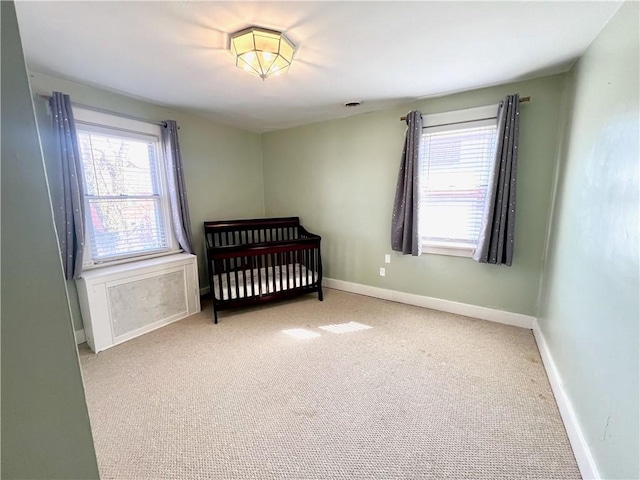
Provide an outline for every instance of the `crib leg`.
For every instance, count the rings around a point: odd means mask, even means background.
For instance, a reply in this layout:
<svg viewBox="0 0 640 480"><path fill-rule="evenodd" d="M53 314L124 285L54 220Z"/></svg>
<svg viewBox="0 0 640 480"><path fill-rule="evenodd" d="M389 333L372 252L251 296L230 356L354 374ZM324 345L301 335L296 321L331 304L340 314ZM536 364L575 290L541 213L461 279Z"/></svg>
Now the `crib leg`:
<svg viewBox="0 0 640 480"><path fill-rule="evenodd" d="M319 287L318 292L318 297L319 301L323 301L323 292L321 287Z"/></svg>
<svg viewBox="0 0 640 480"><path fill-rule="evenodd" d="M214 324L218 324L218 313L216 308L215 307L215 303L213 306Z"/></svg>

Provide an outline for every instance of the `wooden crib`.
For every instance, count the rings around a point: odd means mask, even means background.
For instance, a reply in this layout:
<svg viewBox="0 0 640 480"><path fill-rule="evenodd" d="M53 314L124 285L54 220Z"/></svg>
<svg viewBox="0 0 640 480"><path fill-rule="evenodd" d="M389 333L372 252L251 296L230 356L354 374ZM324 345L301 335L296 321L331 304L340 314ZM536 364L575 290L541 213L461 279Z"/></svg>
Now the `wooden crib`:
<svg viewBox="0 0 640 480"><path fill-rule="evenodd" d="M322 267L320 247L321 236L310 233L301 226L298 217L242 220L204 222L208 275L213 303L214 322L218 324L218 311L234 307L239 307L316 292L320 301L323 301L322 284Z"/></svg>

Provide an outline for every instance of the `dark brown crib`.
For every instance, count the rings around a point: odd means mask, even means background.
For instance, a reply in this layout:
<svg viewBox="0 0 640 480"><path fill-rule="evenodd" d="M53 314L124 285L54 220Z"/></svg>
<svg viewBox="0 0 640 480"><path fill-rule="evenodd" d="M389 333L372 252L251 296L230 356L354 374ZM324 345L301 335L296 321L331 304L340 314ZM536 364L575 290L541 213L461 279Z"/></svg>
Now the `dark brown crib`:
<svg viewBox="0 0 640 480"><path fill-rule="evenodd" d="M242 220L214 221L204 223L208 273L213 304L214 323L218 323L218 311L234 307L239 307L316 292L320 301L323 301L322 284L322 267L320 247L321 236L310 233L301 226L298 217Z"/></svg>

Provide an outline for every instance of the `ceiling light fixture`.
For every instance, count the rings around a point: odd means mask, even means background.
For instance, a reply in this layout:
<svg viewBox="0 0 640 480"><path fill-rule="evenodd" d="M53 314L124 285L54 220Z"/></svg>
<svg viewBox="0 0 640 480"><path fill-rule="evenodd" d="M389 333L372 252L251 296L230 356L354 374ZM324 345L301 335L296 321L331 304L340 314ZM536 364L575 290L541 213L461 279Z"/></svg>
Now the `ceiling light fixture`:
<svg viewBox="0 0 640 480"><path fill-rule="evenodd" d="M294 45L283 33L254 26L235 33L230 38L230 49L236 60L236 66L254 75L260 76L263 80L272 75L280 75L287 72L291 63L295 49Z"/></svg>

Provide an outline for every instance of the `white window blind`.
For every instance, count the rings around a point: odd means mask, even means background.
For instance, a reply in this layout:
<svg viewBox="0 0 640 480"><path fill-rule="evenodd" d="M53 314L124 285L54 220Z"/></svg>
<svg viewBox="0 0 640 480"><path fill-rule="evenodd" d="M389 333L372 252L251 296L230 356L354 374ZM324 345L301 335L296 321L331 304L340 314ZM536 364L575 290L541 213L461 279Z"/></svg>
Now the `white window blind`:
<svg viewBox="0 0 640 480"><path fill-rule="evenodd" d="M159 140L156 136L85 125L77 124L79 148L85 177L85 205L91 256L95 262L149 254L170 250L170 244L162 195L159 152Z"/></svg>
<svg viewBox="0 0 640 480"><path fill-rule="evenodd" d="M476 246L481 226L488 182L494 156L497 126L495 118L484 119L424 128L420 148L421 161L419 223L423 246L447 247L472 250Z"/></svg>

